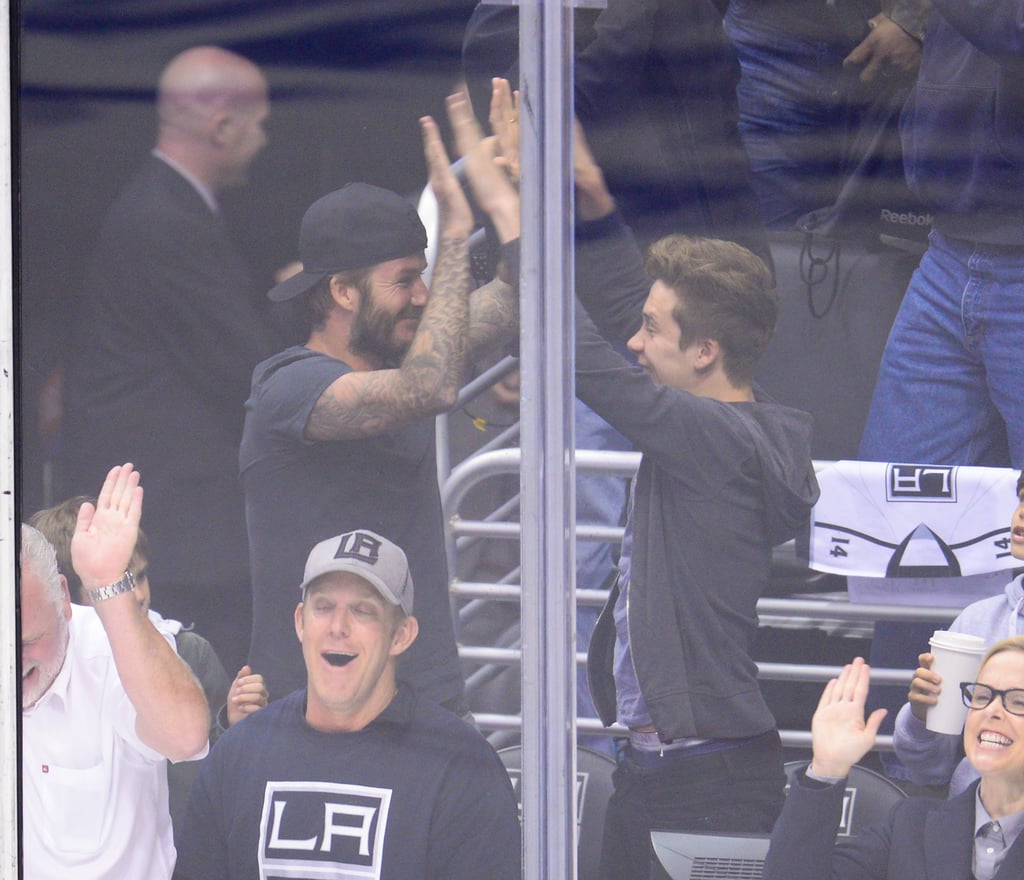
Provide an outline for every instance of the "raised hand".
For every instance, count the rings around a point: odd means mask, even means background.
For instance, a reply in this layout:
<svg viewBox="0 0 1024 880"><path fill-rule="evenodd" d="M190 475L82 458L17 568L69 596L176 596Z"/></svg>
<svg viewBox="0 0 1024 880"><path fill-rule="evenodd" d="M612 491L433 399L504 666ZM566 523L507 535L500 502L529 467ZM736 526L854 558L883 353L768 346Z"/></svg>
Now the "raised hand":
<svg viewBox="0 0 1024 880"><path fill-rule="evenodd" d="M140 476L130 462L111 469L106 478L95 505L87 502L80 506L71 545L72 564L86 589L93 589L110 584L120 579L128 568L135 549L142 506L143 491L139 483Z"/></svg>
<svg viewBox="0 0 1024 880"><path fill-rule="evenodd" d="M229 725L233 725L243 718L265 707L269 701L269 695L262 675L253 673L251 667L245 665L240 669L232 683L227 699L227 716Z"/></svg>
<svg viewBox="0 0 1024 880"><path fill-rule="evenodd" d="M574 125L573 155L574 161L574 183L576 198L576 208L579 219L586 221L597 219L611 213L614 208L614 201L606 185L603 173L591 151L581 123L576 119Z"/></svg>
<svg viewBox="0 0 1024 880"><path fill-rule="evenodd" d="M508 80L496 77L492 79L492 94L489 111L489 124L493 135L497 138L498 152L495 161L505 169L514 184L518 186L520 178L520 92L512 90Z"/></svg>
<svg viewBox="0 0 1024 880"><path fill-rule="evenodd" d="M467 177L478 205L490 217L501 240L505 242L517 237L519 233L519 201L517 192L504 168L497 162L498 150L498 139L494 136L485 138L473 113L468 93L463 89L448 96L446 103L447 114L454 133L457 151L464 161Z"/></svg>
<svg viewBox="0 0 1024 880"><path fill-rule="evenodd" d="M429 116L424 116L420 120L429 183L437 200L441 237L466 238L471 233L474 225L473 215L462 188L453 171L435 120Z"/></svg>
<svg viewBox="0 0 1024 880"><path fill-rule="evenodd" d="M934 662L934 655L928 652L919 655L919 666L916 670L909 689L908 698L913 713L920 721L925 721L928 708L937 704L941 688L942 677L930 669Z"/></svg>
<svg viewBox="0 0 1024 880"><path fill-rule="evenodd" d="M813 757L810 768L816 775L827 777L846 777L851 767L873 747L879 726L886 714L885 708L876 710L865 720L864 713L870 678L870 667L859 657L844 667L838 678L829 681L820 699L811 723Z"/></svg>

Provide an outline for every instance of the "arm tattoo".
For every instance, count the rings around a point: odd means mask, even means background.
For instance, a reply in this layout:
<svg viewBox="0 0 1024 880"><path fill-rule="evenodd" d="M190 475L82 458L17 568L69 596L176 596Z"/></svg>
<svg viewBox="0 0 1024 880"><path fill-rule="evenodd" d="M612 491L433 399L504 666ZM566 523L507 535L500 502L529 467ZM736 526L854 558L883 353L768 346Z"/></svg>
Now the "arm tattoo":
<svg viewBox="0 0 1024 880"><path fill-rule="evenodd" d="M411 346L399 368L347 373L330 386L317 401L306 427L306 438L314 440L329 440L373 435L443 411L454 403L464 376L468 342L470 273L467 242L463 239L443 239L441 245L430 298Z"/></svg>
<svg viewBox="0 0 1024 880"><path fill-rule="evenodd" d="M469 339L468 343L469 351L467 360L471 362L482 356L486 352L515 338L519 329L519 291L499 279L495 279L475 292L470 301Z"/></svg>

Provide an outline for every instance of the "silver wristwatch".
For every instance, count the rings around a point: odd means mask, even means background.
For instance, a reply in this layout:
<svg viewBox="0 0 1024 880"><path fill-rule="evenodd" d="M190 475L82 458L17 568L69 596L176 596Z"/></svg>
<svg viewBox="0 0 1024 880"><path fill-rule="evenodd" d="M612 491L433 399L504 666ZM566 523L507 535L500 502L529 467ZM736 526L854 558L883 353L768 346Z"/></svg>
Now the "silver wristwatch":
<svg viewBox="0 0 1024 880"><path fill-rule="evenodd" d="M113 583L103 587L95 589L88 589L88 594L91 602L95 603L106 600L121 594L135 589L135 578L132 572L128 570L121 579Z"/></svg>

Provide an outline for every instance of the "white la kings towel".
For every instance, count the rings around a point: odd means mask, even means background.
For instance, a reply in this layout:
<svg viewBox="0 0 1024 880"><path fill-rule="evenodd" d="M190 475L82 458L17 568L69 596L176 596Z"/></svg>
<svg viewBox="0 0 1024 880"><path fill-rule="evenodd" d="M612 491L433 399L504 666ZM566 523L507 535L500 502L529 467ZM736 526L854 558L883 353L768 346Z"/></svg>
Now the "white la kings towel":
<svg viewBox="0 0 1024 880"><path fill-rule="evenodd" d="M965 467L847 461L840 461L818 473L821 496L813 510L808 565L818 571L875 578L937 578L965 576L1000 571L1017 565L1009 550L1009 525L1016 498L1017 471L1009 468Z"/></svg>

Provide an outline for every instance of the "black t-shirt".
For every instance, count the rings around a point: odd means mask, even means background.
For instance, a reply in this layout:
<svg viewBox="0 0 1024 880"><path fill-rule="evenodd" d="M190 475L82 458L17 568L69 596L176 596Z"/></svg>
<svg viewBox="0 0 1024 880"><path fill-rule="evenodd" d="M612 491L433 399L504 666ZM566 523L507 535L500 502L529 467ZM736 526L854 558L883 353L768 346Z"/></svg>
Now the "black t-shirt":
<svg viewBox="0 0 1024 880"><path fill-rule="evenodd" d="M258 877L374 878L378 880L520 880L520 836L516 801L508 775L491 747L475 729L448 711L419 699L407 688L401 688L394 701L365 729L351 733L326 733L312 729L304 719L306 691L295 692L235 725L220 738L197 778L179 847L175 877L179 880L251 880Z"/></svg>
<svg viewBox="0 0 1024 880"><path fill-rule="evenodd" d="M463 688L450 605L441 502L436 469L434 419L421 419L399 430L357 440L311 442L303 438L304 427L319 396L336 379L351 369L338 360L297 345L264 361L255 369L240 453L241 476L245 494L253 589L253 633L249 656L254 671L264 675L273 699L306 684L300 647L294 632L293 616L307 555L318 541L358 528L375 531L400 545L408 557L415 593L413 612L419 623L419 636L402 658L398 674L426 698L444 704L462 699Z"/></svg>

